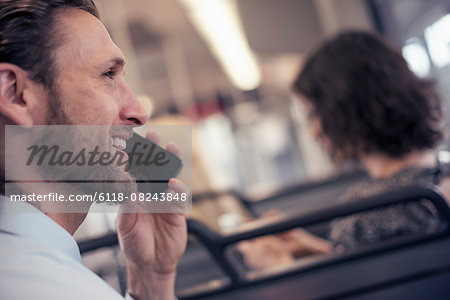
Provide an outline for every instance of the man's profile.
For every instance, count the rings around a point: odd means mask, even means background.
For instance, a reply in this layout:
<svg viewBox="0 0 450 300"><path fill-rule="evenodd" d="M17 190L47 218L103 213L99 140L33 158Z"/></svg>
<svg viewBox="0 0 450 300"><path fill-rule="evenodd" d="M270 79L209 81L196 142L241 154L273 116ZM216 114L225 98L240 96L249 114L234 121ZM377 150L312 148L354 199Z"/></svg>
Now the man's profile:
<svg viewBox="0 0 450 300"><path fill-rule="evenodd" d="M24 127L38 125L67 125L142 126L147 120L147 113L126 83L124 77L125 58L120 50L113 42L99 18L95 4L89 0L0 0L0 72L1 174L5 174L5 125L20 125ZM82 265L77 245L72 236L86 217L87 210L82 213L43 213L36 204L20 203L31 212L22 214L8 214L1 210L5 201L5 178L3 175L0 209L0 299L122 299L122 297L98 277ZM186 227L184 215L180 213L166 214L155 214L119 213L116 223L120 243L127 265L128 296L137 299L173 299L176 265L186 245ZM102 143L120 149L131 135L124 132L113 133L96 137ZM117 166L110 170L119 180L128 181L134 180L123 168ZM172 178L168 186L175 191L183 190L183 183ZM177 153L177 146L171 145L167 150ZM93 177L97 174L85 174ZM56 191L42 191L48 193Z"/></svg>

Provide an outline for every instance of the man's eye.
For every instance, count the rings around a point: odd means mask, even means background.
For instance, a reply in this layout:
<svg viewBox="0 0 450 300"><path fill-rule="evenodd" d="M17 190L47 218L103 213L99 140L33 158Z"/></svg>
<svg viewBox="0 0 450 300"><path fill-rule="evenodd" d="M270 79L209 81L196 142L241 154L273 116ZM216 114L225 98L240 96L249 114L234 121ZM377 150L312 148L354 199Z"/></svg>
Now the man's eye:
<svg viewBox="0 0 450 300"><path fill-rule="evenodd" d="M113 79L113 78L116 74L117 73L111 70L108 70L108 71L102 74L102 76L105 76L109 78Z"/></svg>

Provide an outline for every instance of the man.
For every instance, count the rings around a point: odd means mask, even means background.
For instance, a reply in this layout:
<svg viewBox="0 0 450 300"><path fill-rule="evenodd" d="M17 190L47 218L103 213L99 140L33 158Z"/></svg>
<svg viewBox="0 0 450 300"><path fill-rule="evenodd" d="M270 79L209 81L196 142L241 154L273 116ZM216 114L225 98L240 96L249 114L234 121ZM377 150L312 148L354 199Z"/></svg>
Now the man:
<svg viewBox="0 0 450 300"><path fill-rule="evenodd" d="M1 165L4 174L5 125L77 124L96 125L116 125L141 126L147 121L147 115L137 98L124 81L124 56L111 40L105 28L99 20L95 5L89 0L0 0L0 121L2 125ZM6 214L0 210L0 299L123 299L120 295L94 274L81 265L79 251L72 235L86 218L86 213L42 213L26 202L33 214ZM128 297L136 299L174 299L174 284L177 263L185 248L186 240L186 225L184 215L180 213L168 214L155 214L119 213L116 224L120 245L127 264ZM169 184L170 189L180 191L184 187L178 180L172 179ZM172 145L167 150L177 152L176 146ZM156 136L146 135L151 140Z"/></svg>

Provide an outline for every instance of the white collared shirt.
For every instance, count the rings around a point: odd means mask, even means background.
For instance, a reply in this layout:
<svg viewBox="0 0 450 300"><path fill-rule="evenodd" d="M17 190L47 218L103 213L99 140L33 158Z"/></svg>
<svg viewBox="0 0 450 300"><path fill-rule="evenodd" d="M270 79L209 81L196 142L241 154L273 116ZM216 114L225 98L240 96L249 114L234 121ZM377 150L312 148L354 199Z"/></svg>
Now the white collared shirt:
<svg viewBox="0 0 450 300"><path fill-rule="evenodd" d="M1 196L0 201L0 299L17 300L100 300L125 300L122 296L94 273L82 265L80 254L77 244L73 237L59 225L35 207L26 203L18 204L26 206L27 213L9 213L4 211L5 198ZM127 299L133 299L127 295Z"/></svg>

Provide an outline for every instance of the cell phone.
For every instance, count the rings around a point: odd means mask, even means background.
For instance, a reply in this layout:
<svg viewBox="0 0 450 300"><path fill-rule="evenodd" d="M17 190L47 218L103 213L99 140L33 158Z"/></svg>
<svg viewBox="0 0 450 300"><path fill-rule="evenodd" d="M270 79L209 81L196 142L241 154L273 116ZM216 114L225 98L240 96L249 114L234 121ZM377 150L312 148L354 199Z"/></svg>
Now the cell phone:
<svg viewBox="0 0 450 300"><path fill-rule="evenodd" d="M125 151L129 157L127 166L127 170L136 180L139 191L143 193L163 193L167 192L169 179L177 176L182 168L182 160L177 156L135 133L134 133L131 139L127 140L127 145Z"/></svg>

